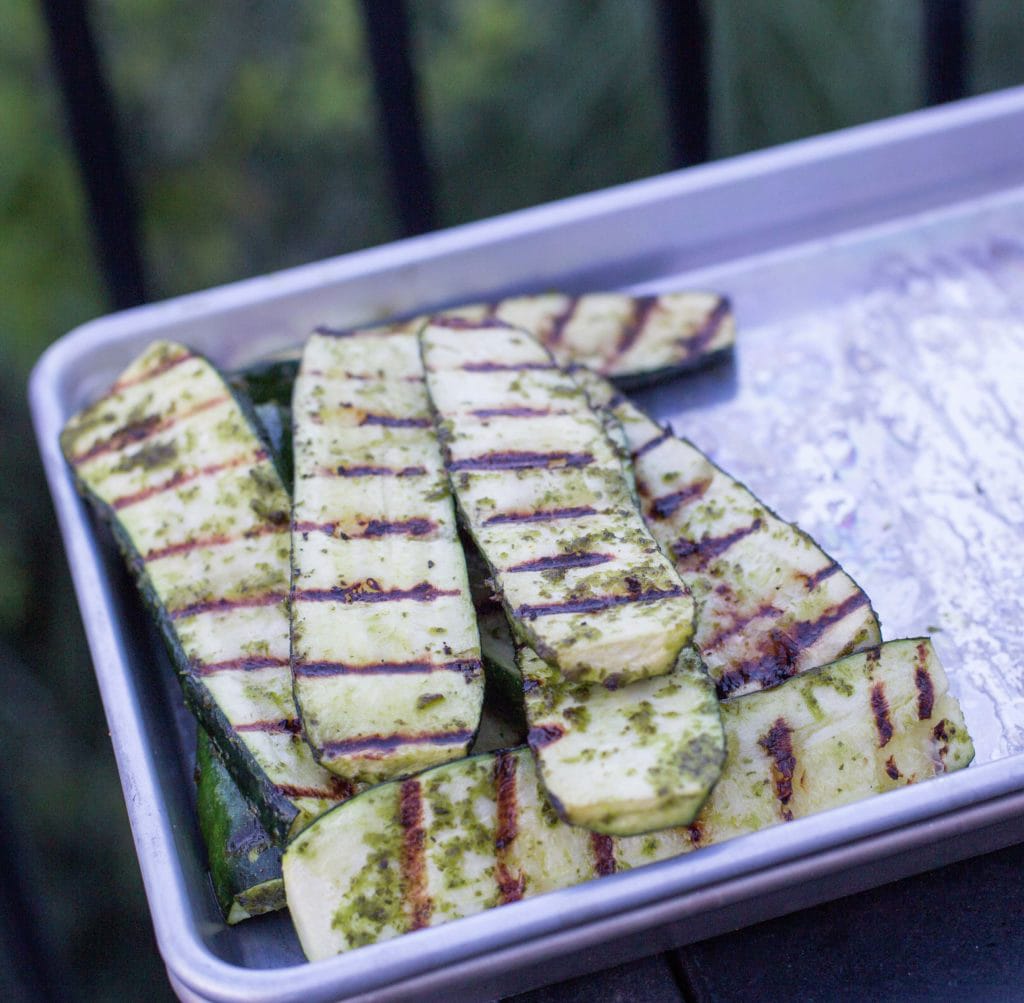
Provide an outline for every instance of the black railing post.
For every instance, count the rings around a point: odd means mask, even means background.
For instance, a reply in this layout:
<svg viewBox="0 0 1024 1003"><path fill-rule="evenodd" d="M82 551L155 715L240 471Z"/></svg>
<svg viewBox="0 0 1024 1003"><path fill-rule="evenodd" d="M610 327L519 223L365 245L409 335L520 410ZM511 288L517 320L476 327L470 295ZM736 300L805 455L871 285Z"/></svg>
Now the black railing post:
<svg viewBox="0 0 1024 1003"><path fill-rule="evenodd" d="M87 199L96 249L111 302L116 309L137 305L147 299L136 206L125 169L114 110L91 28L87 0L40 0L49 36L52 57L63 98L67 121Z"/></svg>
<svg viewBox="0 0 1024 1003"><path fill-rule="evenodd" d="M672 167L683 167L706 161L709 156L709 92L708 23L702 0L656 0L661 61L670 131Z"/></svg>
<svg viewBox="0 0 1024 1003"><path fill-rule="evenodd" d="M408 14L404 0L362 0L362 9L373 73L382 133L386 145L390 176L399 217L405 234L412 235L429 231L436 226L431 172L420 122L415 74L412 56Z"/></svg>
<svg viewBox="0 0 1024 1003"><path fill-rule="evenodd" d="M970 39L971 0L922 0L923 8L925 50L924 54L925 100L928 106L962 98L968 89L968 47Z"/></svg>

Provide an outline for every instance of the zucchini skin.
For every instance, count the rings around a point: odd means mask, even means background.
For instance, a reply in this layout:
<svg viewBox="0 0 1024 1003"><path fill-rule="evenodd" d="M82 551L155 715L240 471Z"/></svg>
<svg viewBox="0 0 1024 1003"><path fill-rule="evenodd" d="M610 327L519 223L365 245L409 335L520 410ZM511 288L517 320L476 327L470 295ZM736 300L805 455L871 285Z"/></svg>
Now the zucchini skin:
<svg viewBox="0 0 1024 1003"><path fill-rule="evenodd" d="M308 340L293 395L296 478L292 527L291 660L295 696L307 737L320 764L347 780L373 782L389 779L467 754L477 730L484 696L484 675L464 556L458 541L455 514L427 401L417 343L412 334L337 338L315 334Z"/></svg>
<svg viewBox="0 0 1024 1003"><path fill-rule="evenodd" d="M428 324L419 335L429 390L445 452L446 467L463 522L489 567L517 637L560 672L574 681L619 685L668 672L693 632L693 602L637 513L619 455L581 389L560 372L547 350L526 332L500 324L448 321Z"/></svg>
<svg viewBox="0 0 1024 1003"><path fill-rule="evenodd" d="M215 893L227 922L232 925L252 916L281 909L286 906L281 868L282 848L273 842L226 769L205 731L200 726L197 730L196 765L197 811L201 833L206 847L210 873Z"/></svg>
<svg viewBox="0 0 1024 1003"><path fill-rule="evenodd" d="M212 522L201 521L202 510L184 508L195 490L235 491L243 499L252 493L249 507L236 503L231 520L244 516L252 530L232 530L222 540L239 551L228 556L244 564L250 538L273 541L280 521L287 523L288 499L255 409L220 377L208 361L181 345L157 341L133 362L106 396L68 422L60 441L77 487L103 522L107 523L165 643L189 707L212 738L244 797L252 804L269 835L282 843L294 829L351 792L316 766L300 734L268 735L267 743L277 743L273 756L263 763L256 754L262 735L241 735L202 674L210 642L194 634L195 661L186 649L178 624L189 624L191 615L185 607L217 609L225 593L161 567L166 595L179 594L177 621L149 570L156 557L145 558L121 513L125 512L163 553L213 553L200 537L236 526L222 510ZM289 676L286 657L278 670L273 659L254 656L255 677L248 674L249 658L244 648L229 651L218 686L228 686L235 677L246 704L235 706L246 726L252 713L279 690L277 675ZM280 613L289 574L286 557L276 569L273 559L258 568L253 582L244 576L223 585L266 606L268 614ZM209 470L200 465L216 456L216 449L234 445L246 448ZM259 575L285 582L279 601L273 591L262 597ZM149 523L133 506L154 500L168 507L149 510ZM286 683L287 705L279 708L286 723L295 717ZM183 542L178 534L190 518L195 525ZM222 484L219 478L226 469L236 479ZM282 639L287 641L287 619L281 618ZM242 665L232 669L232 659L240 653ZM200 402L190 412L189 403L198 394ZM200 415L192 427L187 424L192 415ZM209 422L204 411L217 415Z"/></svg>
<svg viewBox="0 0 1024 1003"><path fill-rule="evenodd" d="M852 578L803 531L782 519L743 485L712 462L699 448L657 424L604 380L580 367L572 370L595 405L606 407L620 420L630 447L645 522L699 603L695 642L717 686L719 697L725 699L777 684L794 674L881 642L879 620L868 598Z"/></svg>
<svg viewBox="0 0 1024 1003"><path fill-rule="evenodd" d="M522 749L471 758L435 768L402 782L378 785L322 816L287 846L282 865L288 904L303 949L311 961L597 877L668 858L733 837L966 767L974 754L962 714L927 638L889 643L792 678L772 690L752 693L722 705L730 755L721 779L693 825L640 836L610 837L563 824L546 801L529 751Z"/></svg>

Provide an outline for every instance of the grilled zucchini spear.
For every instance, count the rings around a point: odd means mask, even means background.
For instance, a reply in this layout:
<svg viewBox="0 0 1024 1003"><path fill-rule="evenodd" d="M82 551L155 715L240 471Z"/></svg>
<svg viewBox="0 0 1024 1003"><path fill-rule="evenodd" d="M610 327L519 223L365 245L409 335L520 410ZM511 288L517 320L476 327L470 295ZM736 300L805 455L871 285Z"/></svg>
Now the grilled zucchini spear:
<svg viewBox="0 0 1024 1003"><path fill-rule="evenodd" d="M428 323L420 337L428 385L445 448L448 473L465 523L488 565L518 637L569 680L616 685L669 672L693 631L693 601L635 510L618 454L582 390L558 368L547 351L526 333L504 325L451 321Z"/></svg>
<svg viewBox="0 0 1024 1003"><path fill-rule="evenodd" d="M157 341L127 368L106 396L68 421L60 441L79 488L110 527L165 638L189 705L211 737L238 786L272 836L279 840L352 792L350 787L319 767L303 739L292 696L288 656L289 499L251 410L208 361L180 345Z"/></svg>
<svg viewBox="0 0 1024 1003"><path fill-rule="evenodd" d="M753 693L722 705L729 751L723 776L693 826L644 836L612 838L562 824L544 799L530 755L523 750L480 756L440 767L405 781L377 786L323 816L290 844L282 861L288 904L305 953L313 960L606 874L678 855L692 849L965 767L974 754L959 708L928 640L895 641L797 676L772 690Z"/></svg>
<svg viewBox="0 0 1024 1003"><path fill-rule="evenodd" d="M602 379L579 367L572 374L587 390L592 403L608 408L620 421L628 441L645 521L662 548L673 556L675 567L699 605L695 642L722 699L774 685L799 672L881 642L879 624L866 594L808 535L775 514L740 483L712 463L698 448L659 426Z"/></svg>
<svg viewBox="0 0 1024 1003"><path fill-rule="evenodd" d="M735 324L728 299L712 292L688 291L636 297L619 293L600 292L572 295L556 292L519 296L449 308L434 315L439 319L460 319L478 324L496 320L524 329L544 344L561 364L580 363L627 386L651 382L674 372L692 369L731 347L735 339ZM381 332L416 334L432 316L424 315L380 327ZM324 327L323 332L350 333Z"/></svg>
<svg viewBox="0 0 1024 1003"><path fill-rule="evenodd" d="M378 336L363 334L358 337L311 336L294 388L293 409L295 480L292 537L292 665L295 693L309 740L323 766L351 780L384 780L465 755L478 728L484 688L477 629L448 485L424 387L417 341L413 335Z"/></svg>

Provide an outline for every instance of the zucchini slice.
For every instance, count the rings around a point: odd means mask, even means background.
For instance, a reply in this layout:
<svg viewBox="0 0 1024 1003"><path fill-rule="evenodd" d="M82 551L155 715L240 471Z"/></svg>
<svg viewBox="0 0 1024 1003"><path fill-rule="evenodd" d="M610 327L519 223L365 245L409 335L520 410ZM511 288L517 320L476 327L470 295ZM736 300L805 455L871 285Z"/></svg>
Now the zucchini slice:
<svg viewBox="0 0 1024 1003"><path fill-rule="evenodd" d="M366 334L354 338L313 335L306 345L293 396L295 484L292 532L291 651L295 694L309 742L323 766L351 780L380 781L465 755L478 728L484 691L479 639L448 485L426 395L416 337L410 335L376 336Z"/></svg>
<svg viewBox="0 0 1024 1003"><path fill-rule="evenodd" d="M753 693L722 705L729 753L721 780L693 825L644 836L610 837L563 824L545 799L530 755L525 749L480 756L441 766L408 780L376 786L320 818L287 846L282 869L289 908L305 954L313 960L603 875L679 855L689 850L968 766L974 752L961 713L928 639L895 641L795 677L771 690Z"/></svg>
<svg viewBox="0 0 1024 1003"><path fill-rule="evenodd" d="M634 504L619 456L582 390L558 368L545 348L525 332L497 322L478 324L454 320L427 324L420 336L429 391L445 446L447 470L465 523L488 565L517 635L569 680L617 685L667 673L693 633L693 600L647 530Z"/></svg>
<svg viewBox="0 0 1024 1003"><path fill-rule="evenodd" d="M525 646L518 653L530 743L549 799L563 820L600 833L627 836L691 822L718 779L725 756L725 743L715 688L692 644L686 646L670 673L611 690L599 685L569 683Z"/></svg>
<svg viewBox="0 0 1024 1003"><path fill-rule="evenodd" d="M695 642L722 699L777 684L794 674L881 642L879 622L868 598L852 578L803 531L781 519L743 485L715 465L697 447L654 422L605 381L580 367L572 373L586 388L591 402L609 408L622 424L632 455L636 480L647 526L666 552L672 555L677 571L699 604Z"/></svg>
<svg viewBox="0 0 1024 1003"><path fill-rule="evenodd" d="M243 795L255 807L266 830L278 841L351 793L351 787L318 767L303 737L292 697L288 655L289 499L252 410L208 361L179 344L157 341L127 368L106 396L68 421L60 441L79 488L110 527L161 630L191 709L212 738Z"/></svg>
<svg viewBox="0 0 1024 1003"><path fill-rule="evenodd" d="M699 366L729 349L735 342L735 324L729 300L719 294L700 291L681 291L652 296L632 296L620 293L598 292L575 295L555 292L509 297L489 303L478 303L448 308L434 315L441 320L454 318L478 323L497 320L528 331L548 348L560 364L580 363L625 385L638 386ZM370 330L398 333L417 333L432 316L423 315ZM321 332L352 333L322 326Z"/></svg>
<svg viewBox="0 0 1024 1003"><path fill-rule="evenodd" d="M202 727L198 727L196 757L197 808L201 834L206 846L210 874L215 893L228 924L233 925L253 916L282 909L286 906L281 868L282 849L274 843L237 787Z"/></svg>

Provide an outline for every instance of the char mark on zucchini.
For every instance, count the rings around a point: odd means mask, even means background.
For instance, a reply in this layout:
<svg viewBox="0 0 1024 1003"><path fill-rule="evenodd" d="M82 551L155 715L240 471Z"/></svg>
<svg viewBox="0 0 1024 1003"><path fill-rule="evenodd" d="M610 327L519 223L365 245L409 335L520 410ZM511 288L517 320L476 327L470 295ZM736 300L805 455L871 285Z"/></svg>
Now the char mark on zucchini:
<svg viewBox="0 0 1024 1003"><path fill-rule="evenodd" d="M575 568L590 567L613 561L615 556L607 553L587 552L573 552L532 559L509 566L504 569L506 573L520 573Z"/></svg>
<svg viewBox="0 0 1024 1003"><path fill-rule="evenodd" d="M178 412L162 417L158 414L152 414L139 419L134 419L114 431L109 437L98 441L82 453L73 455L69 458L72 465L81 465L100 456L119 451L150 439L154 436L170 430L183 421L228 402L229 395L218 395Z"/></svg>
<svg viewBox="0 0 1024 1003"><path fill-rule="evenodd" d="M677 344L684 349L685 357L689 359L696 358L703 354L720 333L723 325L732 318L731 304L727 298L722 297L695 331L685 338L677 339Z"/></svg>
<svg viewBox="0 0 1024 1003"><path fill-rule="evenodd" d="M229 534L225 533L189 539L149 550L142 557L142 561L147 564L163 559L182 555L197 550L228 546L246 540L267 535L273 535L287 531L287 517L283 510L281 514L285 516L285 522L276 519L238 534Z"/></svg>
<svg viewBox="0 0 1024 1003"><path fill-rule="evenodd" d="M516 608L515 615L526 620L534 620L541 617L573 613L592 613L632 604L645 604L682 596L687 593L680 586L669 589L648 589L624 595L619 594L579 598L570 598L556 603L534 604L525 604Z"/></svg>
<svg viewBox="0 0 1024 1003"><path fill-rule="evenodd" d="M537 362L515 363L506 364L490 361L464 362L459 368L463 371L469 373L525 372L548 372L557 371L558 367L552 363Z"/></svg>
<svg viewBox="0 0 1024 1003"><path fill-rule="evenodd" d="M475 729L464 729L445 732L398 733L383 735L365 735L348 739L323 742L320 747L326 755L331 756L353 753L362 753L379 754L391 752L404 746L415 745L437 746L468 745L475 734Z"/></svg>
<svg viewBox="0 0 1024 1003"><path fill-rule="evenodd" d="M761 529L763 521L759 517L747 526L738 528L720 536L706 536L695 542L682 537L672 544L671 550L677 559L677 567L704 571L710 562L720 557L736 543Z"/></svg>
<svg viewBox="0 0 1024 1003"><path fill-rule="evenodd" d="M195 353L185 350L179 354L171 356L147 370L139 373L131 377L118 379L111 387L110 393L118 394L131 387L136 386L157 378L172 369L196 357Z"/></svg>
<svg viewBox="0 0 1024 1003"><path fill-rule="evenodd" d="M112 507L118 511L189 483L213 476L223 471L241 466L256 464L268 458L267 450L261 449L226 461L208 465L188 471L180 470L164 481L157 484L150 485L135 492L117 497L111 503Z"/></svg>
<svg viewBox="0 0 1024 1003"><path fill-rule="evenodd" d="M492 526L504 524L519 523L547 522L565 519L576 519L599 514L597 510L591 506L576 506L570 507L514 512L506 512L487 517L483 521L483 526Z"/></svg>
<svg viewBox="0 0 1024 1003"><path fill-rule="evenodd" d="M530 748L536 751L544 748L563 738L566 732L565 726L555 723L549 723L542 726L530 728L527 739ZM535 686L540 684L535 681L531 680Z"/></svg>
<svg viewBox="0 0 1024 1003"><path fill-rule="evenodd" d="M591 831L589 835L594 865L594 871L597 876L606 876L616 873L617 867L615 856L615 846L613 838L607 835Z"/></svg>
<svg viewBox="0 0 1024 1003"><path fill-rule="evenodd" d="M455 672L474 679L484 670L480 659L459 659L446 662L417 661L397 662L375 662L360 664L355 664L336 662L296 662L292 668L296 676L314 677L319 676L337 676L355 674L382 675L401 675L406 674L419 675L437 672Z"/></svg>
<svg viewBox="0 0 1024 1003"><path fill-rule="evenodd" d="M703 496L711 485L710 479L700 479L673 492L654 498L648 506L652 518L662 520L669 519L683 506Z"/></svg>
<svg viewBox="0 0 1024 1003"><path fill-rule="evenodd" d="M341 536L345 538L374 538L388 536L408 536L417 537L426 536L437 531L438 527L437 523L427 518L413 518L393 521L375 519L371 519L362 524L362 532L340 533L338 528L341 524L333 522L318 523L307 521L300 521L293 524L293 531L300 534L319 533L329 536Z"/></svg>
<svg viewBox="0 0 1024 1003"><path fill-rule="evenodd" d="M360 422L361 426L377 426L389 428L432 428L432 420L428 417L402 417L371 413L363 416Z"/></svg>
<svg viewBox="0 0 1024 1003"><path fill-rule="evenodd" d="M635 460L654 450L663 443L673 438L673 433L670 427L666 427L662 432L649 440L631 452L631 456ZM608 407L612 409L618 404L626 399L618 394L613 399L609 401Z"/></svg>
<svg viewBox="0 0 1024 1003"><path fill-rule="evenodd" d="M842 570L839 564L833 560L829 559L827 563L817 571L810 574L804 575L805 586L808 592L812 592L831 576L838 573Z"/></svg>
<svg viewBox="0 0 1024 1003"><path fill-rule="evenodd" d="M792 821L793 814L789 806L793 793L793 779L797 763L792 744L792 732L786 721L780 717L775 722L768 732L757 741L771 761L772 788L779 805L780 817L785 821Z"/></svg>
<svg viewBox="0 0 1024 1003"><path fill-rule="evenodd" d="M526 450L496 451L478 456L449 461L447 465L449 472L476 471L519 470L537 468L549 469L554 468L579 468L588 466L595 462L595 457L589 452L570 452L566 451L538 452Z"/></svg>
<svg viewBox="0 0 1024 1003"><path fill-rule="evenodd" d="M522 406L482 408L471 409L469 413L478 418L487 419L498 417L521 417L525 418L534 417L543 417L566 413L549 407L538 408Z"/></svg>
<svg viewBox="0 0 1024 1003"><path fill-rule="evenodd" d="M293 600L312 602L376 603L406 601L412 601L428 603L441 598L461 595L461 589L439 589L427 582L422 582L409 588L385 590L375 583L360 582L349 586L335 586L329 589L316 590L308 589L292 591Z"/></svg>
<svg viewBox="0 0 1024 1003"><path fill-rule="evenodd" d="M526 884L525 875L521 870L514 873L509 862L509 851L518 833L518 807L516 762L514 753L501 751L495 755L494 774L496 813L495 848L495 874L499 891L500 903L505 904L522 899Z"/></svg>
<svg viewBox="0 0 1024 1003"><path fill-rule="evenodd" d="M415 465L398 468L370 465L354 465L350 466L340 465L332 468L322 467L317 470L317 476L328 477L336 476L345 478L378 476L387 477L412 477L425 476L428 472L425 466Z"/></svg>
<svg viewBox="0 0 1024 1003"><path fill-rule="evenodd" d="M408 907L408 929L413 930L421 929L429 925L433 907L428 888L425 849L426 839L423 824L423 803L421 785L417 779L408 779L401 785L399 822L403 831L401 853L401 870L403 898Z"/></svg>
<svg viewBox="0 0 1024 1003"><path fill-rule="evenodd" d="M221 672L242 671L249 672L262 670L270 668L286 668L289 664L289 658L277 656L242 656L238 658L216 662L200 663L193 664L192 670L198 675L203 676L214 675Z"/></svg>
<svg viewBox="0 0 1024 1003"><path fill-rule="evenodd" d="M211 613L229 613L237 609L275 606L283 602L287 597L285 593L279 592L269 592L250 596L241 596L234 598L222 598L206 600L168 610L168 614L172 622Z"/></svg>
<svg viewBox="0 0 1024 1003"><path fill-rule="evenodd" d="M627 323L623 325L615 349L615 354L620 357L626 354L634 345L642 335L645 326L658 303L658 297L652 296L642 296L634 298L632 310L632 315Z"/></svg>
<svg viewBox="0 0 1024 1003"><path fill-rule="evenodd" d="M915 685L918 692L917 706L919 720L925 720L931 717L933 711L935 698L935 690L933 681L928 671L927 665L929 652L926 644L922 642L917 645L917 663L915 669Z"/></svg>
<svg viewBox="0 0 1024 1003"><path fill-rule="evenodd" d="M236 729L240 732L276 733L285 733L295 735L301 734L302 730L301 722L296 718L285 718L281 719L262 720L237 724Z"/></svg>
<svg viewBox="0 0 1024 1003"><path fill-rule="evenodd" d="M870 698L875 727L878 735L879 748L883 748L891 741L894 731L890 715L889 704L886 695L884 683L879 681L872 687Z"/></svg>

